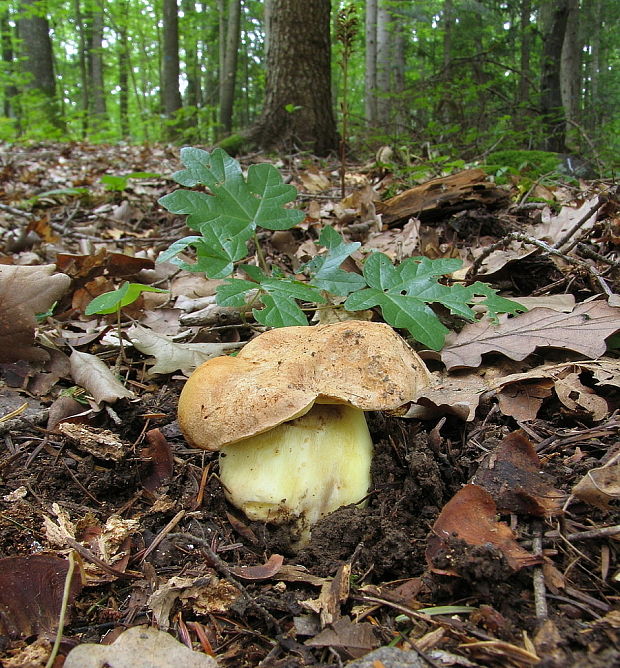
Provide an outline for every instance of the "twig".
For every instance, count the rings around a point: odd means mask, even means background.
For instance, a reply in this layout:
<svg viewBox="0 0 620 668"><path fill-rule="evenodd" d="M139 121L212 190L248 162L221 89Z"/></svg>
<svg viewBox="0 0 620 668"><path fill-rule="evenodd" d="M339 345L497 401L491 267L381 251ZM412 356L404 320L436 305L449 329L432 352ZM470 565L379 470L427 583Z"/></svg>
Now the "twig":
<svg viewBox="0 0 620 668"><path fill-rule="evenodd" d="M533 573L533 583L535 606L536 617L539 622L545 621L548 617L548 610L546 600L546 589L543 570L541 566L535 566ZM539 522L534 523L535 534L532 541L532 551L534 555L541 555L543 550L542 537L542 528Z"/></svg>
<svg viewBox="0 0 620 668"><path fill-rule="evenodd" d="M66 615L75 565L73 552L69 553L69 563L64 585L61 607L59 616L58 627L54 644L47 662L45 668L50 668L53 666L61 644L64 628Z"/></svg>
<svg viewBox="0 0 620 668"><path fill-rule="evenodd" d="M183 518L186 514L186 510L181 510L174 516L155 538L144 552L140 559L140 563L143 563L148 556L157 548L164 539Z"/></svg>
<svg viewBox="0 0 620 668"><path fill-rule="evenodd" d="M569 231L567 231L563 237L553 245L553 248L560 250L571 238L592 216L595 213L608 201L606 197L600 196L597 202L577 221ZM579 242L575 239L571 245L564 249L564 252L568 252Z"/></svg>
<svg viewBox="0 0 620 668"><path fill-rule="evenodd" d="M14 215L21 216L30 219L34 217L33 214L16 208L11 206L0 203L0 209L8 212Z"/></svg>
<svg viewBox="0 0 620 668"><path fill-rule="evenodd" d="M588 530L567 535L566 538L569 542L575 542L585 540L614 536L620 533L620 525L613 526L603 527L596 529Z"/></svg>
<svg viewBox="0 0 620 668"><path fill-rule="evenodd" d="M503 238L485 249L468 270L466 279L476 275L482 263L487 258L496 250L507 245L512 241L518 241L535 246L546 253L559 257L568 263L584 270L591 274L599 284L606 295L611 296L613 293L602 277L600 273L596 268L584 261L570 256L545 242L520 232L512 232L503 237Z"/></svg>
<svg viewBox="0 0 620 668"><path fill-rule="evenodd" d="M268 625L278 634L282 632L279 622L262 606L254 600L245 587L233 576L228 564L215 553L207 540L201 538L185 532L168 534L170 539L183 539L200 546L206 553L208 558L219 573L229 582L240 591L247 601L263 618Z"/></svg>
<svg viewBox="0 0 620 668"><path fill-rule="evenodd" d="M580 254L591 259L597 260L610 266L616 268L620 268L620 262L604 256L591 249L583 243L579 242L576 247L576 251Z"/></svg>

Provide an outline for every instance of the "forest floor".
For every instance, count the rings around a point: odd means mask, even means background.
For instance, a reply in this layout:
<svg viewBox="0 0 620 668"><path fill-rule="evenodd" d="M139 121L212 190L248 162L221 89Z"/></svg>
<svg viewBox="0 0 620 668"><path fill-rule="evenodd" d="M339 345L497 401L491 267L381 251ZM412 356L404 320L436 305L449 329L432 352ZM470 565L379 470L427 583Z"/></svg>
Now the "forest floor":
<svg viewBox="0 0 620 668"><path fill-rule="evenodd" d="M399 260L407 256L460 257L469 268L484 251L505 238L474 266L478 277L529 308L529 313L507 320L483 344L469 325L450 337L442 353L421 352L437 381L407 418L370 413L369 424L375 445L372 486L366 507L346 506L321 520L303 549L291 548L291 528L252 523L223 499L216 454L188 447L175 419L187 362L172 362L161 341L140 353L127 332L137 324L177 343L244 344L264 327L219 313L215 320L190 319L213 295L217 282L154 261L161 250L188 233L182 218L166 212L156 200L177 187L168 177L180 168L178 149L167 147L51 145L0 146L0 456L0 662L5 666L46 666L58 628L65 580L73 582L56 667L77 645L105 651L96 665L142 665L131 652L154 657L152 665L209 665L208 654L222 666L345 666L611 666L620 664L620 613L618 609L620 464L619 361L620 209L614 185L608 181L580 182L559 177L527 181L526 176L498 189L478 172L463 172L456 178L382 204L374 200L416 185L373 164L347 167L347 200L341 202L337 164L302 156L281 159L280 169L298 189L306 220L293 231L264 234L263 243L269 262L293 272L310 255L322 226L332 225L347 237ZM124 312L125 347L120 357L115 316L84 315L91 298L127 281L147 282L170 292L145 294ZM136 625L147 625L181 641L168 647L155 631L136 649L122 632ZM119 390L89 357L95 354L123 380ZM38 297L59 283L52 310L42 315ZM527 317L529 325L516 331L511 323ZM33 274L8 273L18 267L36 268ZM194 649L193 660L183 655L181 644ZM241 163L268 160L256 154ZM153 356L162 372L152 373Z"/></svg>

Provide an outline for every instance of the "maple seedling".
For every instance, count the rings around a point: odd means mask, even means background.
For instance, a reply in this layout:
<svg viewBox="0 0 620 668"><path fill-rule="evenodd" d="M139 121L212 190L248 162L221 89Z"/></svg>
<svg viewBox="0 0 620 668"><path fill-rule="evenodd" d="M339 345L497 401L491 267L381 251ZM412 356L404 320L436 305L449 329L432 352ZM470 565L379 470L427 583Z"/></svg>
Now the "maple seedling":
<svg viewBox="0 0 620 668"><path fill-rule="evenodd" d="M116 313L117 317L117 332L119 340L120 350L119 361L124 354L123 342L121 326L121 309L135 302L143 292L166 292L166 290L138 283L132 283L125 281L120 287L112 291L107 292L97 296L88 304L85 310L85 315L104 315Z"/></svg>
<svg viewBox="0 0 620 668"><path fill-rule="evenodd" d="M252 310L255 320L268 327L307 325L309 321L300 304L330 304L334 297L345 297L343 307L350 312L379 307L385 321L396 328L407 330L413 338L430 348L440 351L449 332L432 308L431 304L440 304L449 310L451 314L472 322L479 317L473 306L486 307L486 316L496 323L499 313L514 314L525 309L520 304L497 295L497 291L484 282L448 285L440 280L463 266L461 260L450 258L409 257L396 265L383 253L371 253L364 262L361 275L341 269L342 263L362 245L358 242L346 242L340 234L328 225L321 231L317 246L324 249L302 268L308 280L300 281L276 267L268 268L258 242L257 228L274 231L291 229L304 219L303 211L286 207L296 199L297 192L293 185L285 184L275 166L266 163L251 165L245 177L239 163L219 148L210 153L201 149L186 147L181 150L181 159L186 168L173 174L173 179L185 187L207 186L209 193L179 188L158 201L171 212L187 215L187 227L201 233L179 239L158 257L158 262L169 261L189 271L202 272L212 279L227 279L217 289L217 304L242 309L250 301L262 305ZM249 256L249 241L254 241L259 266L242 263ZM190 261L185 252L193 248L194 260ZM235 271L244 272L245 278L233 277Z"/></svg>

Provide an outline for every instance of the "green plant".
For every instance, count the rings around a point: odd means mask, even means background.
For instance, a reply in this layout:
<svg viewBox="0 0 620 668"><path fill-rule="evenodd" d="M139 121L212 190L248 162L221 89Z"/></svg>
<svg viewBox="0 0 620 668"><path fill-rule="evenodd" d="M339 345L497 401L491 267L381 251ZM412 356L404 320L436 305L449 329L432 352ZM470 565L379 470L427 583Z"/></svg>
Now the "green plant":
<svg viewBox="0 0 620 668"><path fill-rule="evenodd" d="M122 308L131 304L136 301L143 292L167 292L165 290L137 283L131 283L126 281L117 289L99 295L92 300L85 309L85 315L91 315L98 314L103 315L116 313L117 317L117 331L120 348L120 352L117 365L124 355L120 313Z"/></svg>
<svg viewBox="0 0 620 668"><path fill-rule="evenodd" d="M459 269L462 261L454 259L407 258L396 267L383 253L373 253L364 262L362 275L341 269L342 262L360 247L360 242L347 243L332 227L323 228L317 244L325 249L302 268L309 280L303 282L285 274L280 268L267 266L258 240L257 229L284 230L292 228L305 217L301 211L284 207L296 198L295 187L282 183L282 177L274 165L266 164L251 165L245 178L238 162L218 148L211 153L200 149L183 148L180 159L187 168L174 174L173 179L184 186L206 185L211 194L181 189L162 197L159 202L171 212L188 215L187 225L201 234L186 237L174 243L159 256L158 261L170 261L187 270L203 272L210 278L227 279L217 290L217 304L241 308L251 301L255 319L266 326L277 327L308 324L307 318L299 303L328 304L334 297L344 299L343 307L351 312L379 307L386 322L395 327L407 330L416 340L436 350L441 349L448 331L429 304L441 304L454 315L472 321L477 317L472 307L476 303L485 305L490 319L496 319L498 313L514 313L525 309L515 302L498 296L493 288L483 283L446 285L438 279ZM254 241L260 266L241 263L249 254L248 243ZM189 248L195 249L195 259L192 263L178 256ZM232 278L235 267L244 272L247 278Z"/></svg>
<svg viewBox="0 0 620 668"><path fill-rule="evenodd" d="M125 175L110 175L106 174L101 177L101 182L105 185L106 190L114 192L123 192L128 187L130 179L145 179L160 178L159 174L147 172L133 172Z"/></svg>

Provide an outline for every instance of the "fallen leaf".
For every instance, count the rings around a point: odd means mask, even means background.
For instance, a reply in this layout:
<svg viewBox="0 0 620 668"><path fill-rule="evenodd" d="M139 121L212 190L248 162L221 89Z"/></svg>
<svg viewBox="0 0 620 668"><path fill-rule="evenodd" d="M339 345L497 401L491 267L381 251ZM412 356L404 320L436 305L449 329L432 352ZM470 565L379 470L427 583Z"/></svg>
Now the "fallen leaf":
<svg viewBox="0 0 620 668"><path fill-rule="evenodd" d="M155 363L150 369L151 374L168 374L180 370L187 375L205 361L213 357L223 355L226 350L239 349L242 343L176 343L170 339L138 325L135 325L127 331L134 346L141 352L147 355L152 355L155 359Z"/></svg>
<svg viewBox="0 0 620 668"><path fill-rule="evenodd" d="M159 429L151 429L146 434L146 438L148 442L148 446L142 449L142 456L151 459L151 467L149 475L142 482L143 486L147 491L152 492L158 489L165 480L171 477L173 473L174 459L170 445Z"/></svg>
<svg viewBox="0 0 620 668"><path fill-rule="evenodd" d="M497 352L515 360L523 360L537 348L542 347L563 348L578 352L590 358L596 358L606 351L605 339L620 328L620 311L600 300L580 304L569 314L538 308L511 318L504 317L499 325L493 325L488 319L467 325L458 333L452 333L447 336L445 346L441 352L441 358L448 370L457 367L479 367L484 353Z"/></svg>
<svg viewBox="0 0 620 668"><path fill-rule="evenodd" d="M74 350L70 357L71 372L75 383L88 391L93 397L97 404L104 402L113 403L119 399L135 397L134 393L123 386L121 382L117 380L108 366L96 356Z"/></svg>
<svg viewBox="0 0 620 668"><path fill-rule="evenodd" d="M22 638L42 633L51 633L57 628L62 602L64 588L69 566L68 560L50 555L37 554L30 556L13 556L0 559L0 635L16 638ZM72 579L69 602L73 600L82 588L79 569L75 569Z"/></svg>
<svg viewBox="0 0 620 668"><path fill-rule="evenodd" d="M554 517L562 514L562 505L566 495L552 486L551 477L541 472L541 463L532 443L527 439L522 431L518 430L507 435L495 449L484 458L471 482L484 488L493 498L499 511L520 514L528 514L543 517Z"/></svg>
<svg viewBox="0 0 620 668"><path fill-rule="evenodd" d="M231 572L236 576L243 579L252 580L261 580L271 578L275 576L283 565L284 557L277 554L272 554L268 561L264 564L256 566L250 566L231 568Z"/></svg>
<svg viewBox="0 0 620 668"><path fill-rule="evenodd" d="M582 414L587 413L595 421L599 421L606 417L609 411L609 407L606 400L595 393L594 390L582 384L579 377L579 373L575 372L566 375L555 382L555 392L562 403L569 409L574 412Z"/></svg>
<svg viewBox="0 0 620 668"><path fill-rule="evenodd" d="M541 562L541 558L529 553L517 544L514 533L505 523L496 521L497 508L492 496L479 485L469 484L463 487L443 508L432 529L426 552L427 561L433 572L449 575L459 575L459 571L463 568L462 555L457 555L454 546L455 540L463 544L466 550L465 565L467 564L469 548L475 548L489 544L502 553L511 569L515 571Z"/></svg>
<svg viewBox="0 0 620 668"><path fill-rule="evenodd" d="M73 648L65 658L64 668L100 668L104 666L111 668L124 668L128 666L149 666L149 668L168 668L172 666L183 666L183 668L217 668L218 664L215 659L201 652L196 652L176 640L169 634L151 627L141 626L131 628L121 633L111 645L105 645L86 643Z"/></svg>
<svg viewBox="0 0 620 668"><path fill-rule="evenodd" d="M367 651L378 646L379 642L375 634L373 625L366 623L354 623L347 617L342 617L326 628L313 638L307 640L303 643L308 646L319 647L342 647L348 650L363 650ZM354 656L359 656L359 653L353 652Z"/></svg>
<svg viewBox="0 0 620 668"><path fill-rule="evenodd" d="M541 379L543 380L518 382L507 384L497 395L499 408L503 415L509 416L521 421L527 421L535 419L545 399L553 394L554 382L549 379Z"/></svg>
<svg viewBox="0 0 620 668"><path fill-rule="evenodd" d="M614 500L620 499L620 461L608 466L600 467L591 469L572 489L572 494L581 500L594 506L605 510L609 509L610 502Z"/></svg>
<svg viewBox="0 0 620 668"><path fill-rule="evenodd" d="M20 360L39 361L48 359L48 353L35 345L36 314L47 312L53 304L61 298L69 287L71 280L67 275L55 272L55 265L27 266L18 266L0 265L0 362L12 362Z"/></svg>

